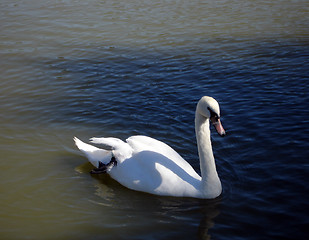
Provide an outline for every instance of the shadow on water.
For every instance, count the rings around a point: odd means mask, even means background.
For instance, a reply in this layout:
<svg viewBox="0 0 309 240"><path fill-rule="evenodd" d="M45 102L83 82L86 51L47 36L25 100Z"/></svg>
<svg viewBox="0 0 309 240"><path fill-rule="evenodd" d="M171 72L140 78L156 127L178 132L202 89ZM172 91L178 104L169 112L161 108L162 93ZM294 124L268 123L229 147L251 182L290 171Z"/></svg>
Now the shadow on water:
<svg viewBox="0 0 309 240"><path fill-rule="evenodd" d="M213 227L214 223L214 219L220 212L220 198L213 200L203 200L184 198L162 197L126 189L111 180L106 181L106 177L98 178L99 182L96 186L97 188L96 195L103 199L96 202L99 204L107 205L115 211L125 213L131 218L130 223L126 223L134 228L136 223L140 223L140 231L139 235L144 235L149 237L158 235L158 239L163 239L165 234L168 237L188 237L202 239L210 239L209 229ZM111 198L110 187L114 188L113 195ZM123 236L128 236L128 232L130 233L130 228L127 233L126 231ZM118 224L124 221L128 221L123 219L118 221Z"/></svg>
<svg viewBox="0 0 309 240"><path fill-rule="evenodd" d="M126 188L113 179L107 174L102 174L98 175L91 175L96 181L94 184L95 190L94 195L100 197L90 201L98 206L98 214L105 214L108 207L110 216L109 224L113 224L123 226L122 230L118 229L118 233L113 237L117 236L120 238L128 239L136 237L137 234L145 239L156 237L156 239L164 239L172 237L199 239L211 239L211 235L208 231L215 225L214 220L220 213L220 206L222 197L210 200L206 200L190 198L164 197L132 190ZM93 167L88 162L77 167L76 170L81 173L88 174Z"/></svg>

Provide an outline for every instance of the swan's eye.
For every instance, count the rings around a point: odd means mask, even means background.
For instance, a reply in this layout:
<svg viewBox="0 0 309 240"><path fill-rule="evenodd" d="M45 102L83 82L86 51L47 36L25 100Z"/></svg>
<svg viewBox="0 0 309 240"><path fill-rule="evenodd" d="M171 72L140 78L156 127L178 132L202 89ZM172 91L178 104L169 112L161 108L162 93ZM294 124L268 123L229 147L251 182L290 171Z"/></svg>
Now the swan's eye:
<svg viewBox="0 0 309 240"><path fill-rule="evenodd" d="M216 124L219 120L220 118L217 113L216 113L211 109L208 107L208 109L210 112L210 119L213 124Z"/></svg>
<svg viewBox="0 0 309 240"><path fill-rule="evenodd" d="M208 109L210 113L210 118L216 118L216 120L219 119L218 115L210 108L208 106Z"/></svg>

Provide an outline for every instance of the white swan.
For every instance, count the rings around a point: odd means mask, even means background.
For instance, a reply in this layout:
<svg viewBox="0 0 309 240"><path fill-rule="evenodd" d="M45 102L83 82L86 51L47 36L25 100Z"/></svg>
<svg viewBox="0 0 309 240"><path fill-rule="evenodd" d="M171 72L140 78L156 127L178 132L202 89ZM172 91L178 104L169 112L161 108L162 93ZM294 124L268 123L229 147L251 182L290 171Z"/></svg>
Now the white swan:
<svg viewBox="0 0 309 240"><path fill-rule="evenodd" d="M220 195L222 190L221 183L217 173L211 143L209 121L214 125L219 135L224 136L225 132L220 121L220 112L219 105L216 100L210 97L205 96L200 99L197 105L195 119L195 128L200 162L201 176L196 173L189 163L182 158L178 153L166 144L162 142L152 138L144 136L131 136L125 142L116 138L90 138L91 143L107 145L110 150L101 149L85 143L74 137L75 144L85 155L88 159L96 168L91 173L99 173L106 172L114 179L128 188L157 195L183 197L206 198L214 198Z"/></svg>

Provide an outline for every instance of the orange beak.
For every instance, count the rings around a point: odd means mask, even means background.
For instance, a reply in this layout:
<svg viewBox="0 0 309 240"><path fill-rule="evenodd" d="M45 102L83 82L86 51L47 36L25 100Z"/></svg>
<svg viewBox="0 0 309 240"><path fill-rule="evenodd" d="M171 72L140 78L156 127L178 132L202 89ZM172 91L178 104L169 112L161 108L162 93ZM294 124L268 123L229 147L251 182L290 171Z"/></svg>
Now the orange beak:
<svg viewBox="0 0 309 240"><path fill-rule="evenodd" d="M223 127L219 118L211 118L211 121L215 128L218 134L223 137L224 135L225 137L226 133Z"/></svg>

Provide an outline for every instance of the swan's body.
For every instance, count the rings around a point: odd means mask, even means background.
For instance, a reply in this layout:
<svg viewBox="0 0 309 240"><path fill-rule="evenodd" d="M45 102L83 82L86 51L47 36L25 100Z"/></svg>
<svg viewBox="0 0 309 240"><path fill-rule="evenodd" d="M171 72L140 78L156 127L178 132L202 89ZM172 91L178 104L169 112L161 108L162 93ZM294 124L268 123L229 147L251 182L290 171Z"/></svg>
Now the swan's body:
<svg viewBox="0 0 309 240"><path fill-rule="evenodd" d="M178 153L166 144L162 142L152 138L144 136L133 136L128 138L125 142L116 138L91 138L90 141L96 144L103 144L113 150L105 150L85 143L74 137L76 145L86 156L91 163L97 168L103 165L106 172L114 179L123 185L131 189L158 195L184 197L207 198L214 198L220 195L222 190L220 180L217 173L210 140L209 118L213 122L219 134L223 136L225 133L220 121L220 112L218 103L212 97L202 97L197 106L195 124L198 147L200 160L201 172L202 177L198 175L188 162L183 159ZM116 159L116 164L111 163L111 158Z"/></svg>

